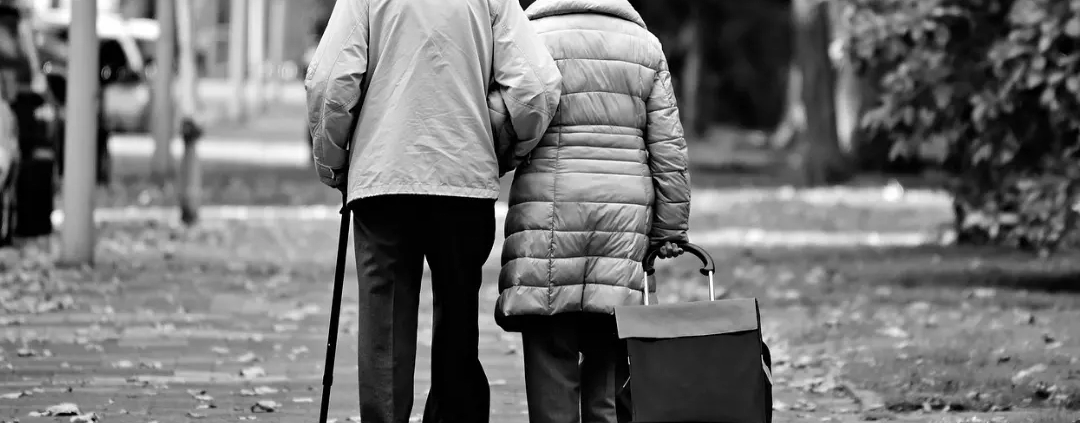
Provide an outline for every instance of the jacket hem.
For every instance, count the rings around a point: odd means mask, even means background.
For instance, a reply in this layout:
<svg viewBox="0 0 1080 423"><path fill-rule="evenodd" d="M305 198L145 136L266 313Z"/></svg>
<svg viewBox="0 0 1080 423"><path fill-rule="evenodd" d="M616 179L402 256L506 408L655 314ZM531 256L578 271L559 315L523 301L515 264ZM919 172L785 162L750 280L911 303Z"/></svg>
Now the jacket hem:
<svg viewBox="0 0 1080 423"><path fill-rule="evenodd" d="M450 186L451 185L411 184L391 184L370 187L354 188L349 190L348 201L352 201L360 199L384 195L424 195L489 199L498 199L499 189Z"/></svg>

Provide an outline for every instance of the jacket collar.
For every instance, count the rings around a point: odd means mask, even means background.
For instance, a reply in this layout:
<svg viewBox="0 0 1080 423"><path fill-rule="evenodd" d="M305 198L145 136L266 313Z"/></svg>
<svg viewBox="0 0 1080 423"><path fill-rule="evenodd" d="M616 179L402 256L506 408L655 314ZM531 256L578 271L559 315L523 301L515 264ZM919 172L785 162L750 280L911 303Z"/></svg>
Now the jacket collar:
<svg viewBox="0 0 1080 423"><path fill-rule="evenodd" d="M584 13L594 13L612 16L632 22L644 28L647 27L640 15L627 0L538 0L525 11L530 20L551 16Z"/></svg>

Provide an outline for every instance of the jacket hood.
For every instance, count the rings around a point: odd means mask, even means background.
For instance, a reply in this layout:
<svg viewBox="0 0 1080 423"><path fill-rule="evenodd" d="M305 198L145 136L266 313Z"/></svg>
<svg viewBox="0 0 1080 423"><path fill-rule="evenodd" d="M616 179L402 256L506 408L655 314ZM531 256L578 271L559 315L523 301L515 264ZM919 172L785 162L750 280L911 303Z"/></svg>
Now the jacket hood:
<svg viewBox="0 0 1080 423"><path fill-rule="evenodd" d="M592 13L609 15L632 22L644 28L646 26L640 15L627 0L538 0L529 7L525 12L530 19L536 19L551 16L584 13Z"/></svg>

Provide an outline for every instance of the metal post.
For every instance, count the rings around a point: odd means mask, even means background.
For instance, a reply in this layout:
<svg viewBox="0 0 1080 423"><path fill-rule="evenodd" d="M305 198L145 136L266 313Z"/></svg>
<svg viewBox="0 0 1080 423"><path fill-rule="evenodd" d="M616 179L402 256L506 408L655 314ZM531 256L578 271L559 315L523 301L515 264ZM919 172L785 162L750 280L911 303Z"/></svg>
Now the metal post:
<svg viewBox="0 0 1080 423"><path fill-rule="evenodd" d="M230 18L230 34L228 51L229 57L229 77L235 91L231 103L230 114L232 119L237 122L245 120L247 116L246 75L246 65L247 55L246 51L248 6L247 0L231 0Z"/></svg>
<svg viewBox="0 0 1080 423"><path fill-rule="evenodd" d="M65 134L65 152L63 184L63 208L65 217L62 230L60 261L70 264L89 264L93 262L94 242L93 208L95 187L96 147L93 134L97 133L98 98L100 86L99 76L98 37L96 29L97 13L97 0L81 0L72 3L72 22L70 28L70 63L67 102L67 130Z"/></svg>
<svg viewBox="0 0 1080 423"><path fill-rule="evenodd" d="M202 131L196 120L197 73L193 35L194 21L194 0L176 0L177 22L177 36L179 43L180 112L182 129L181 133L184 146L178 185L181 222L190 225L197 222L201 187L201 172L196 152L196 145Z"/></svg>
<svg viewBox="0 0 1080 423"><path fill-rule="evenodd" d="M249 14L248 22L249 34L248 57L249 61L248 66L250 82L250 96L251 106L249 110L256 112L261 112L265 105L266 40L266 22L267 0L249 0Z"/></svg>
<svg viewBox="0 0 1080 423"><path fill-rule="evenodd" d="M267 29L270 37L269 44L269 60L274 70L271 75L271 82L270 96L273 101L279 100L282 94L283 72L285 61L286 29L288 28L288 5L287 0L271 0L269 21L272 27Z"/></svg>
<svg viewBox="0 0 1080 423"><path fill-rule="evenodd" d="M155 52L155 71L153 77L153 105L151 126L155 144L151 173L158 182L164 182L166 178L173 174L174 161L170 146L175 134L174 81L176 32L175 7L172 0L156 0L157 19L160 29Z"/></svg>

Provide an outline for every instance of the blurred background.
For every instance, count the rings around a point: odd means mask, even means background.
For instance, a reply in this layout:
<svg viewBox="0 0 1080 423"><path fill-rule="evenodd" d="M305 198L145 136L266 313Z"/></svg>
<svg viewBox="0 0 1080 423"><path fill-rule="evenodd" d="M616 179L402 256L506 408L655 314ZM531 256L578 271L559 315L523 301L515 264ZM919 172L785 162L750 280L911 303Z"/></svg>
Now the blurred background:
<svg viewBox="0 0 1080 423"><path fill-rule="evenodd" d="M759 298L766 339L774 351L777 421L1065 422L1080 422L1080 259L1080 2L1059 0L631 0L668 55L690 152L693 193L690 239L714 253L721 295ZM89 0L0 0L0 278L0 387L0 417L54 416L62 403L118 421L253 418L292 422L314 414L332 276L340 194L320 185L312 167L301 78L335 2L331 0L97 0L98 66L76 75L71 27ZM499 332L492 318L510 173L497 208L499 239L484 270L481 353L493 385L493 422L524 422L519 339ZM704 300L709 292L690 257L663 263L656 276L662 302ZM417 393L425 388L432 298L423 295ZM342 420L354 414L355 377L339 376L333 411ZM356 334L356 286L347 284L342 331ZM339 373L356 373L349 360L353 337L342 337ZM78 91L94 101L68 104ZM66 177L65 168L92 178Z"/></svg>

